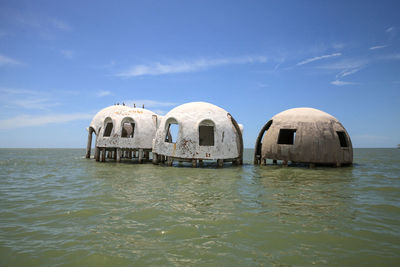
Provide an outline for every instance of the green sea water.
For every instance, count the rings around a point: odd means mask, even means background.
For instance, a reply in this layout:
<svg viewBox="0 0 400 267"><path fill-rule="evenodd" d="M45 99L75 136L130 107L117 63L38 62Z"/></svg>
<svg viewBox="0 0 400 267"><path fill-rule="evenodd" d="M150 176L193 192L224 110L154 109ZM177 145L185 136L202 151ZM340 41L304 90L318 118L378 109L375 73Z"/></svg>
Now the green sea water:
<svg viewBox="0 0 400 267"><path fill-rule="evenodd" d="M342 168L309 168L251 165L253 150L245 150L245 165L218 169L211 166L201 168L156 166L151 164L117 163L111 162L101 163L83 158L86 151L78 149L0 149L0 266L139 266L155 265L186 266L354 266L400 266L400 149L355 149L354 166Z"/></svg>

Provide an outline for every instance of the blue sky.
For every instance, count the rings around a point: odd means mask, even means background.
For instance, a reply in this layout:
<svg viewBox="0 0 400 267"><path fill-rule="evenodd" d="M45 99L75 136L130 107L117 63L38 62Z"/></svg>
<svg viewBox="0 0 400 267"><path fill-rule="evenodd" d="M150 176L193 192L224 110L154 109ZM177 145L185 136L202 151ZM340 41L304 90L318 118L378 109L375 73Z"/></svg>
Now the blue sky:
<svg viewBox="0 0 400 267"><path fill-rule="evenodd" d="M400 1L205 1L0 1L0 147L85 147L87 136L86 128L97 111L116 102L135 103L162 114L180 104L193 101L206 101L222 107L232 114L244 127L244 147L253 147L259 130L275 114L293 107L313 107L329 113L339 119L348 131L355 147L393 147L400 143Z"/></svg>

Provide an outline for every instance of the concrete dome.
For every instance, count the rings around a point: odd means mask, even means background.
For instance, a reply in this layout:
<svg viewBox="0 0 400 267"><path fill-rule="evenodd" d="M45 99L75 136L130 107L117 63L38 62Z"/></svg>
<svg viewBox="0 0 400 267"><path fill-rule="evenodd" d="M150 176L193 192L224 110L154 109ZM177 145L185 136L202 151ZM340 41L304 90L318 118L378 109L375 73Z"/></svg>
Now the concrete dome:
<svg viewBox="0 0 400 267"><path fill-rule="evenodd" d="M98 134L99 129L103 126L104 122L104 119L108 117L113 117L118 114L129 114L129 113L132 108L122 105L115 105L104 108L98 112L96 114L93 118L90 124L90 127L94 130L96 135Z"/></svg>
<svg viewBox="0 0 400 267"><path fill-rule="evenodd" d="M283 160L284 164L288 162L319 164L332 164L336 165L347 164L351 164L353 160L353 152L351 140L346 130L338 120L329 114L319 110L311 108L294 108L282 112L276 115L269 121L264 126L260 132L255 147L255 155L254 160L255 164L262 163L267 159L278 160Z"/></svg>
<svg viewBox="0 0 400 267"><path fill-rule="evenodd" d="M119 159L121 155L124 156L125 151L130 153L139 151L140 157L139 155L140 160L145 152L145 159L151 150L156 130L158 117L154 112L141 108L134 108L122 105L114 105L103 109L95 115L90 124L86 157L90 158L90 150L93 131L96 135L96 139L95 144L96 150L95 154L96 160L99 160L99 150L103 155L107 152L114 153L114 158ZM102 161L104 161L104 157L102 154Z"/></svg>
<svg viewBox="0 0 400 267"><path fill-rule="evenodd" d="M227 111L219 107L209 103L201 102L193 102L178 106L166 114L161 120L157 130L153 148L153 152L163 156L171 157L174 159L194 159L209 160L240 159L241 162L243 150L243 144L241 131L240 127ZM177 134L174 141L171 131L171 126L176 126Z"/></svg>

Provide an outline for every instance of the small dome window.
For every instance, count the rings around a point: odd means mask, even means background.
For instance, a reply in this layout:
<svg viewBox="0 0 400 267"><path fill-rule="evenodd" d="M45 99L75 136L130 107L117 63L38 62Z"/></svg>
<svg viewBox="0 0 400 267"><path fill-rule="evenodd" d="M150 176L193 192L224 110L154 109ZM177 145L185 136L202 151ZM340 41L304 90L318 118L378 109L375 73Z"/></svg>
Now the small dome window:
<svg viewBox="0 0 400 267"><path fill-rule="evenodd" d="M293 145L295 141L296 131L296 129L280 129L278 140L278 144L284 144Z"/></svg>
<svg viewBox="0 0 400 267"><path fill-rule="evenodd" d="M214 146L214 123L210 120L205 120L201 122L199 126L199 145L202 146Z"/></svg>
<svg viewBox="0 0 400 267"><path fill-rule="evenodd" d="M113 129L113 123L111 119L109 118L108 117L105 121L105 128L104 132L103 137L110 137Z"/></svg>
<svg viewBox="0 0 400 267"><path fill-rule="evenodd" d="M179 129L179 125L177 121L176 120L172 118L173 119L169 119L166 123L166 131L165 142L170 143L176 143L176 142L178 138Z"/></svg>

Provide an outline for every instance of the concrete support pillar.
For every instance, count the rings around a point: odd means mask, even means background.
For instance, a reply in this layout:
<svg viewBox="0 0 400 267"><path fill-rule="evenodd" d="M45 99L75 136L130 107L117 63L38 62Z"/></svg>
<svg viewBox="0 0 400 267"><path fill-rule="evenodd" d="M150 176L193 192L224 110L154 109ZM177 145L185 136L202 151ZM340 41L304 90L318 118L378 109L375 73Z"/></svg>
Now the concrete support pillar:
<svg viewBox="0 0 400 267"><path fill-rule="evenodd" d="M143 161L143 149L139 149L139 153L138 158L139 163L142 163Z"/></svg>
<svg viewBox="0 0 400 267"><path fill-rule="evenodd" d="M149 151L145 151L144 154L144 156L145 160L149 160Z"/></svg>
<svg viewBox="0 0 400 267"><path fill-rule="evenodd" d="M197 167L197 161L198 160L194 159L192 161L192 167L195 168Z"/></svg>
<svg viewBox="0 0 400 267"><path fill-rule="evenodd" d="M223 166L223 159L218 159L217 162L217 166L218 168L222 168Z"/></svg>
<svg viewBox="0 0 400 267"><path fill-rule="evenodd" d="M167 164L168 166L172 166L173 164L173 158L172 157L168 157L167 160Z"/></svg>
<svg viewBox="0 0 400 267"><path fill-rule="evenodd" d="M89 128L88 133L87 149L86 150L86 158L90 158L91 152L92 137L93 129L91 128Z"/></svg>
<svg viewBox="0 0 400 267"><path fill-rule="evenodd" d="M158 164L158 154L153 152L152 153L152 160L153 164Z"/></svg>
<svg viewBox="0 0 400 267"><path fill-rule="evenodd" d="M102 148L101 153L101 162L105 162L106 156L106 149L104 148Z"/></svg>
<svg viewBox="0 0 400 267"><path fill-rule="evenodd" d="M99 161L100 159L100 149L97 147L95 147L95 155L94 156L96 161Z"/></svg>
<svg viewBox="0 0 400 267"><path fill-rule="evenodd" d="M122 149L118 148L116 150L116 162L120 162L121 160L121 150Z"/></svg>
<svg viewBox="0 0 400 267"><path fill-rule="evenodd" d="M113 152L113 158L116 162L117 158L117 148L115 148Z"/></svg>
<svg viewBox="0 0 400 267"><path fill-rule="evenodd" d="M336 167L340 168L341 167L341 163L337 162L339 163L336 163Z"/></svg>

